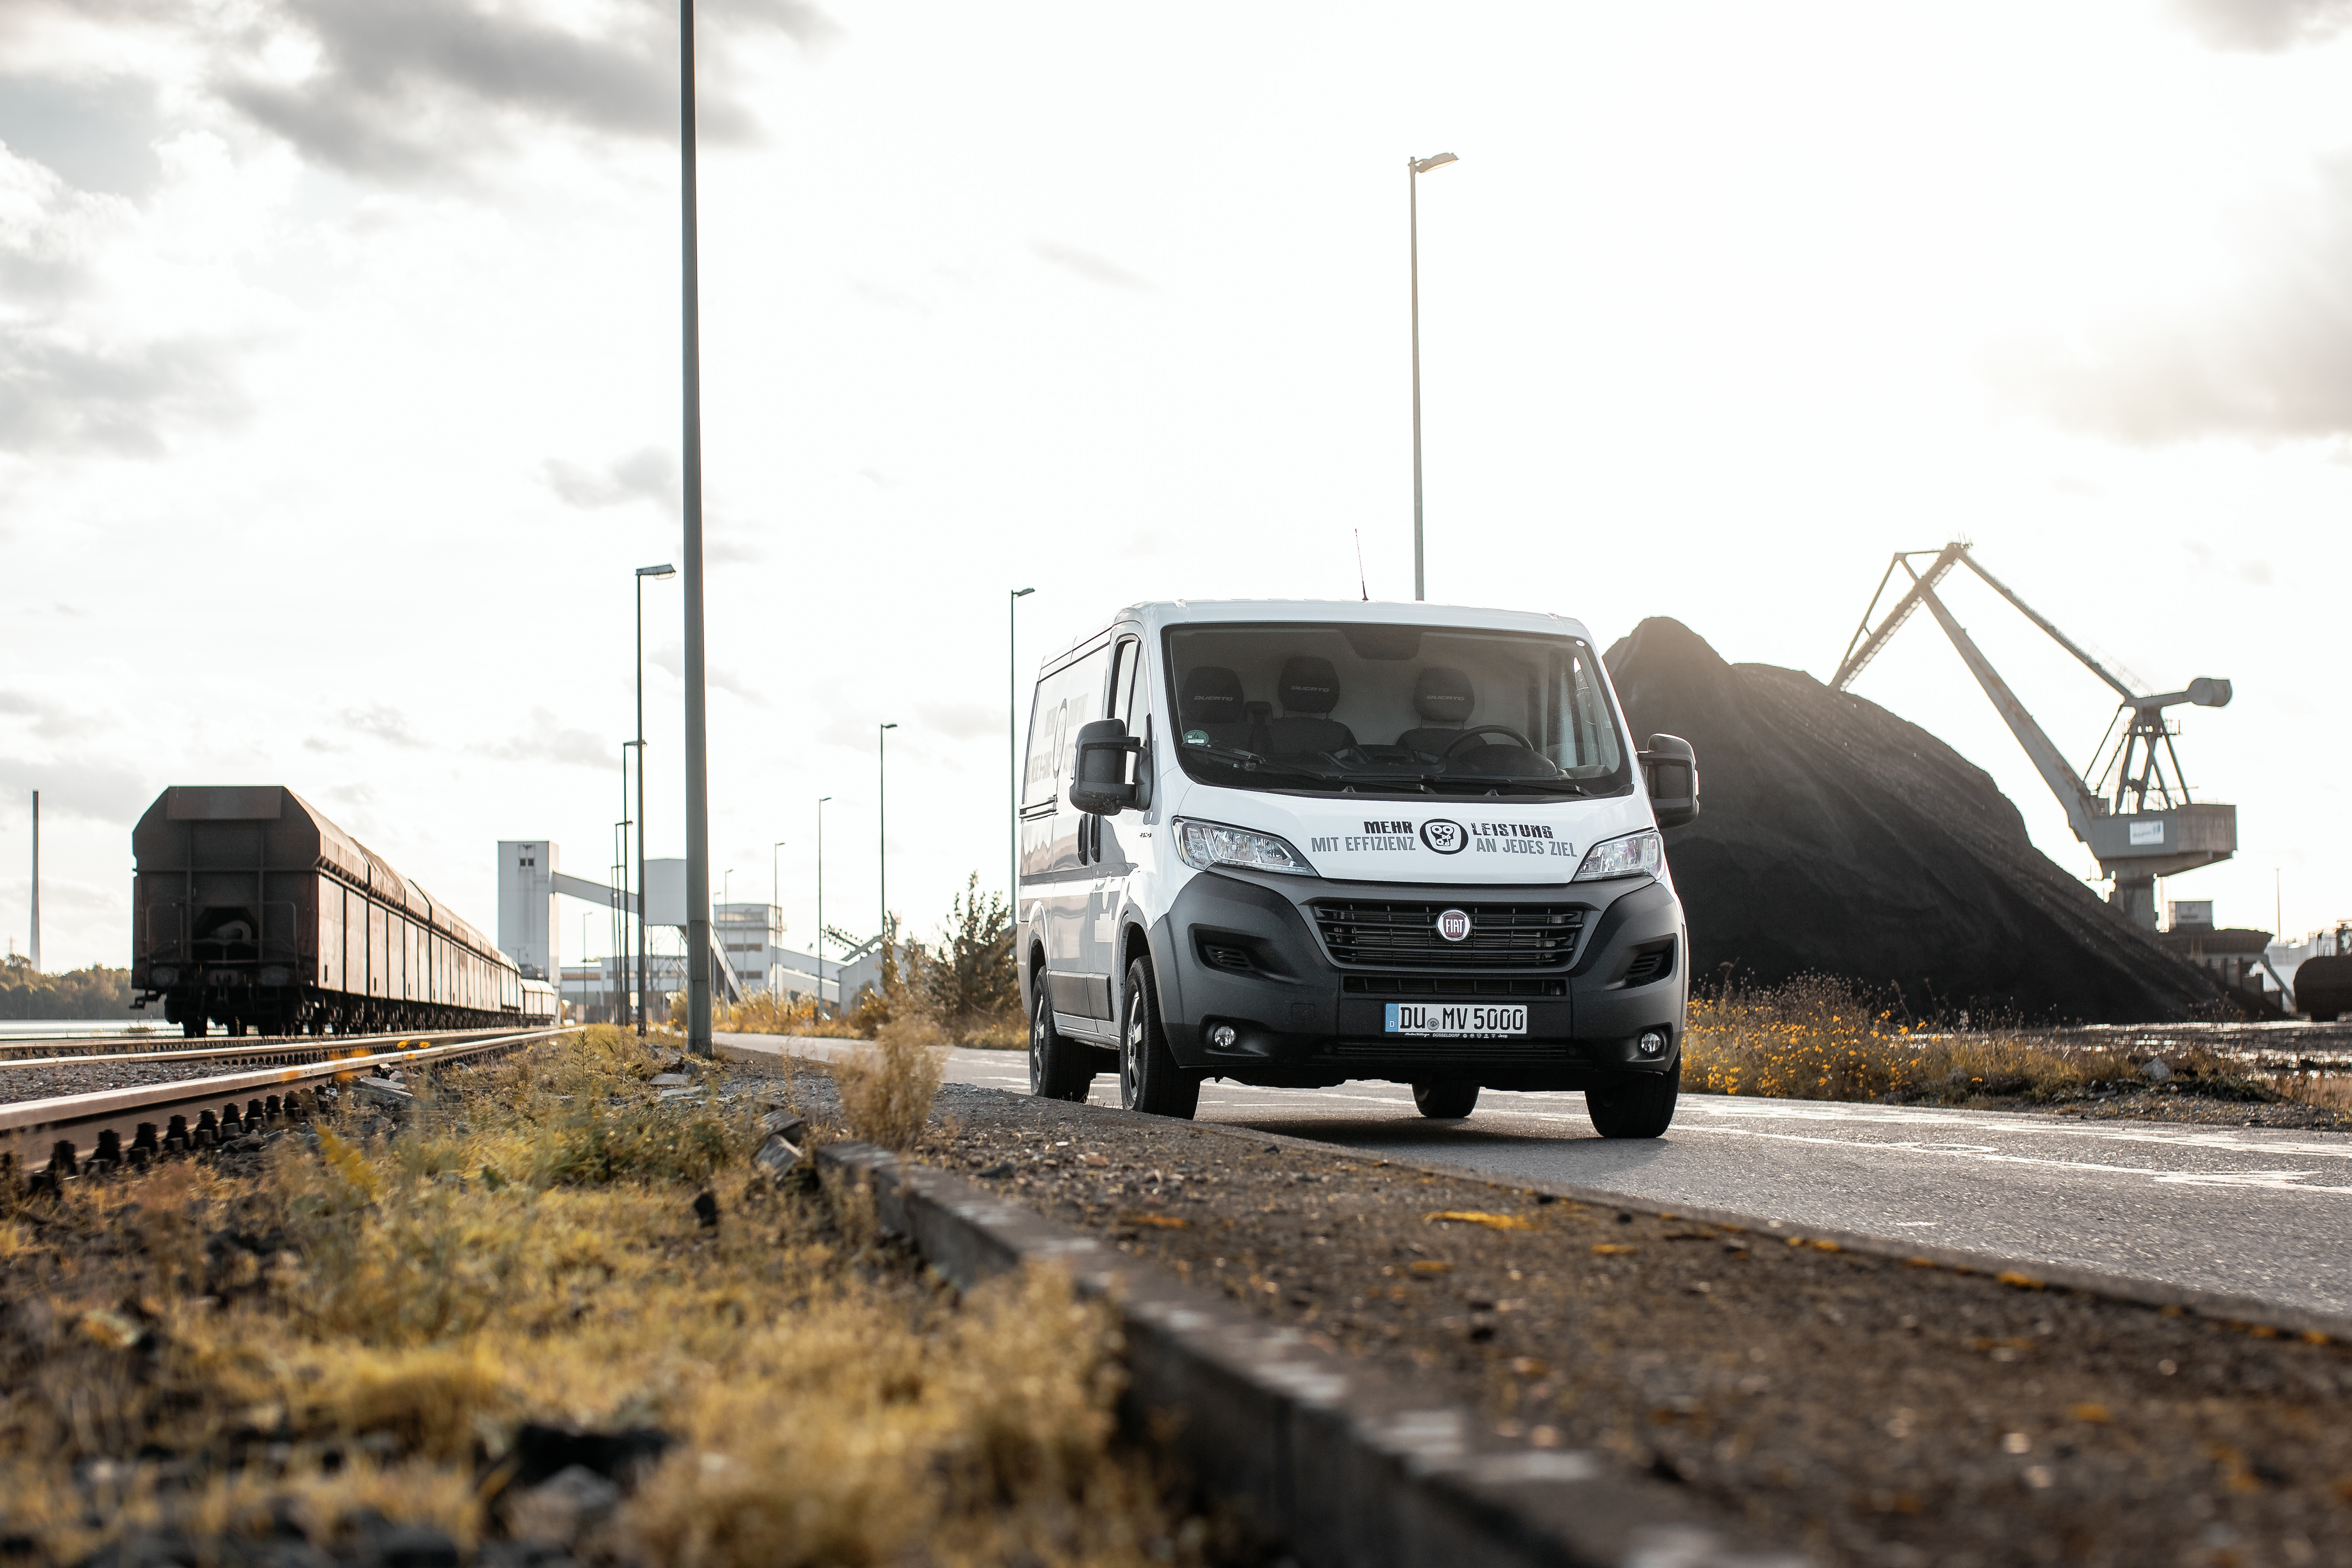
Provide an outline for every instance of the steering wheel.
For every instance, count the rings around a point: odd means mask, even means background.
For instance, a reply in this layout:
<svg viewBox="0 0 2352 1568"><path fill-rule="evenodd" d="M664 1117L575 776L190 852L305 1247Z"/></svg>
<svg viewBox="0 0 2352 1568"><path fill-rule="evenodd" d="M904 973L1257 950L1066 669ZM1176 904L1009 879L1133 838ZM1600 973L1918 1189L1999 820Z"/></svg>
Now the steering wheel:
<svg viewBox="0 0 2352 1568"><path fill-rule="evenodd" d="M1465 743L1476 736L1487 733L1499 733L1508 737L1523 749L1533 752L1536 749L1522 733L1512 728L1498 724L1483 724L1465 729L1456 740L1447 745L1441 754L1441 759L1449 761L1465 748Z"/></svg>

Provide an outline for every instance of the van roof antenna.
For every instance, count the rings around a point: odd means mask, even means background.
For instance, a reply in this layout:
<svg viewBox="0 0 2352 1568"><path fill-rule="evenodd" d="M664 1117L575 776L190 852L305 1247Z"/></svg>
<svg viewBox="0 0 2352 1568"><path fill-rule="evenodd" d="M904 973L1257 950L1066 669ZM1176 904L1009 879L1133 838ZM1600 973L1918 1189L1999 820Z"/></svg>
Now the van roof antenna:
<svg viewBox="0 0 2352 1568"><path fill-rule="evenodd" d="M1369 602L1369 594L1365 580L1360 542L1360 529L1351 530L1355 538L1356 552L1358 556L1360 578L1360 593L1363 601Z"/></svg>

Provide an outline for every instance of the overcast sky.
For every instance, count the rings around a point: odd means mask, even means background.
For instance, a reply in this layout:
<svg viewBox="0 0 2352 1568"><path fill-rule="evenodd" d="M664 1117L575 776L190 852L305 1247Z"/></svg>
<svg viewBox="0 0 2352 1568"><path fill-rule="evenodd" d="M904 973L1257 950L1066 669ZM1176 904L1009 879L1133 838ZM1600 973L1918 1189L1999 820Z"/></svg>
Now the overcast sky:
<svg viewBox="0 0 2352 1568"><path fill-rule="evenodd" d="M1889 552L1964 537L2027 600L2155 689L2229 676L2234 706L2179 711L2191 784L2241 807L2240 859L2167 884L2234 923L2302 931L2352 910L2343 615L2352 560L2352 6L2342 0L2082 0L2082 4L1019 6L705 0L703 211L714 891L765 895L773 840L794 938L814 927L817 796L826 808L827 919L866 931L876 924L876 724L892 720L891 902L925 930L971 870L1001 886L1005 860L1006 589L1023 585L1020 667L1138 598L1355 596L1358 542L1374 597L1411 596L1404 158L1458 153L1421 185L1431 597L1578 616L1607 642L1654 613L1681 617L1730 658L1831 672ZM604 873L632 712L631 570L677 553L675 13L637 0L7 0L0 34L0 930L26 943L27 791L43 791L47 966L128 960L129 826L167 784L284 782L478 925L495 921L494 842L551 837L574 873ZM1990 769L2061 865L2091 871L2043 785L1925 616L1858 685ZM2084 763L2113 709L2101 685L1979 587L1952 601L2064 751ZM682 853L678 585L645 595L652 852Z"/></svg>

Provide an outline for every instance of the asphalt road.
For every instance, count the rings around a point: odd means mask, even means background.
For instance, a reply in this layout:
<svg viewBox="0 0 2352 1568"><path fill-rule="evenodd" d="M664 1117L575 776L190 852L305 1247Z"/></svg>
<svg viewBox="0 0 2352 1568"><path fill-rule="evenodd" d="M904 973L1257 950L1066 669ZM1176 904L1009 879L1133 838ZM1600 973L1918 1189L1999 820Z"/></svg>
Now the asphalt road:
<svg viewBox="0 0 2352 1568"><path fill-rule="evenodd" d="M1420 1117L1403 1086L1360 1082L1322 1091L1208 1085L1198 1117L1398 1157L1438 1160L1516 1178L1577 1184L1657 1203L1727 1209L1800 1228L1831 1229L1998 1254L2022 1263L2098 1270L2347 1317L2352 1310L2352 1134L2210 1127L1685 1094L1673 1129L1659 1141L1606 1142L1593 1132L1580 1093L1486 1094L1469 1120L1437 1123ZM950 1051L950 1079L1026 1092L1026 1062L1021 1052ZM1092 1102L1116 1105L1116 1079L1097 1077ZM774 1037L731 1036L730 1042L776 1049Z"/></svg>

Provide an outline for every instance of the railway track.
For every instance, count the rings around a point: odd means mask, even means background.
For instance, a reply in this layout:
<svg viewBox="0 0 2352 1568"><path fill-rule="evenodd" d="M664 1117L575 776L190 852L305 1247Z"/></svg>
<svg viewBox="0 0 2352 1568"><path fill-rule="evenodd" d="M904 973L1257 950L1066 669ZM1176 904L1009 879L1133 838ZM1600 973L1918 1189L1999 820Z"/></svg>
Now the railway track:
<svg viewBox="0 0 2352 1568"><path fill-rule="evenodd" d="M396 1037L261 1041L215 1051L138 1053L142 1060L230 1056L280 1064L256 1071L167 1081L0 1105L0 1179L56 1186L67 1178L127 1167L139 1168L167 1155L224 1145L261 1129L308 1121L320 1110L319 1092L335 1083L380 1075L387 1068L483 1058L570 1031L562 1027L467 1032L461 1037ZM82 1057L66 1059L81 1066L100 1059Z"/></svg>
<svg viewBox="0 0 2352 1568"><path fill-rule="evenodd" d="M57 1050L55 1047L82 1044L76 1041L43 1041L0 1046L0 1091L5 1091L5 1077L10 1069L131 1064L236 1061L310 1062L378 1054L512 1032L502 1028L348 1036L243 1037L217 1045L179 1044L138 1050ZM89 1044L111 1047L124 1043L117 1037Z"/></svg>
<svg viewBox="0 0 2352 1568"><path fill-rule="evenodd" d="M307 1050L317 1052L354 1047L379 1047L388 1042L409 1040L437 1042L509 1029L517 1026L504 1025L472 1029L391 1032L341 1036L213 1036L188 1041L176 1035L62 1037L0 1042L0 1070L24 1062L37 1065L84 1064L99 1060L151 1061L250 1057L278 1050Z"/></svg>

